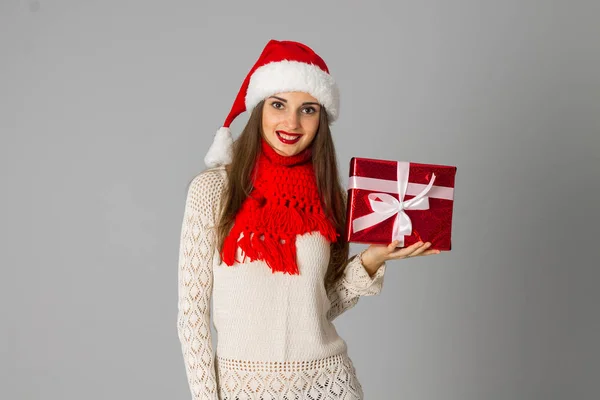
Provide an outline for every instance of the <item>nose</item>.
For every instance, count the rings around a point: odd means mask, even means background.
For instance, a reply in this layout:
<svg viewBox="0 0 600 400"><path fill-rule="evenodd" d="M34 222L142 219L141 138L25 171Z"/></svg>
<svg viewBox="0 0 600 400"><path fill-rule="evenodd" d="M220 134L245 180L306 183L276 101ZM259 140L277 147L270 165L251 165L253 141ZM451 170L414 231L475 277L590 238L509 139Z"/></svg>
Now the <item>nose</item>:
<svg viewBox="0 0 600 400"><path fill-rule="evenodd" d="M291 110L287 113L286 118L286 126L291 130L297 129L299 126L299 121L300 119L297 113L292 110Z"/></svg>

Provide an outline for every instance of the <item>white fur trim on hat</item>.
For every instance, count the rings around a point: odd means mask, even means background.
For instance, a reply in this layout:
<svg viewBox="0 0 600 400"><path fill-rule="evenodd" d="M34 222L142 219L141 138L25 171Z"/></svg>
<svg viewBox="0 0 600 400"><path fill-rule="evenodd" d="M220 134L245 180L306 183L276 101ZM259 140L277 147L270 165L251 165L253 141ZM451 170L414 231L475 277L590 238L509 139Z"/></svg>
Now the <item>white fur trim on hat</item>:
<svg viewBox="0 0 600 400"><path fill-rule="evenodd" d="M226 127L221 127L216 133L212 144L204 158L205 163L208 168L212 168L223 165L227 165L232 162L233 140L230 129Z"/></svg>
<svg viewBox="0 0 600 400"><path fill-rule="evenodd" d="M301 62L284 60L267 64L260 67L252 74L245 98L246 109L249 113L259 102L276 93L299 91L309 93L325 106L330 122L336 121L339 113L339 90L332 76L315 65Z"/></svg>

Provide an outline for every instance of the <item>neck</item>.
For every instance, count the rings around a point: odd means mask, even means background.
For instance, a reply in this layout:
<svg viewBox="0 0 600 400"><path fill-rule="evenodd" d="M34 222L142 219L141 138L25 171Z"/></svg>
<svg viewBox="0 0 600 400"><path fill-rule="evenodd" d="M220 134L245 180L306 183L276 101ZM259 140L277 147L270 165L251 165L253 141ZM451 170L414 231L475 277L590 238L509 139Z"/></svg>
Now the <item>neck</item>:
<svg viewBox="0 0 600 400"><path fill-rule="evenodd" d="M292 166L306 163L312 159L312 149L310 145L305 149L296 155L288 156L281 155L273 148L271 146L264 138L261 138L261 146L262 154L271 162L275 164L287 166Z"/></svg>

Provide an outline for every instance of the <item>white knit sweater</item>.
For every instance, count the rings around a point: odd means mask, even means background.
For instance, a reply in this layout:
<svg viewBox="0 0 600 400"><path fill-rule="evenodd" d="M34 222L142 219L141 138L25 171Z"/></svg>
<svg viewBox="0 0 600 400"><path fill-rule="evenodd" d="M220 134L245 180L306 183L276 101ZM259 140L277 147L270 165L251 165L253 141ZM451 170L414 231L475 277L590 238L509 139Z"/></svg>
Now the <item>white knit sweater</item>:
<svg viewBox="0 0 600 400"><path fill-rule="evenodd" d="M352 362L348 356L346 343L337 333L332 321L344 311L353 307L361 296L378 295L382 289L385 264L371 278L356 256L351 259L341 279L326 293L324 279L330 255L329 242L317 232L297 236L297 258L300 275L274 274L264 262L258 261L228 266L221 261L216 245L215 223L223 191L227 182L225 168L218 167L203 172L194 178L188 190L181 233L178 276L178 335L181 343L189 386L194 400L207 399L234 400L253 399L270 400L335 399L358 400L363 399L363 392ZM213 321L217 336L217 350L213 353L210 324L211 296ZM243 260L243 253L238 249L238 259Z"/></svg>

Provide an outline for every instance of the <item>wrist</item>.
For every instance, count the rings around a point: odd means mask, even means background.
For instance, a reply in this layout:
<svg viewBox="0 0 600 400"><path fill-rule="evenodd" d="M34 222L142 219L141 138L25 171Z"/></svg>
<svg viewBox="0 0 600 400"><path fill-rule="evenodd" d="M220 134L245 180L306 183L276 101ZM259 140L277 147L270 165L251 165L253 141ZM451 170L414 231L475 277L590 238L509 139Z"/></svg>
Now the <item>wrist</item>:
<svg viewBox="0 0 600 400"><path fill-rule="evenodd" d="M371 254L366 249L359 253L358 258L362 265L371 277L375 274L380 267L385 263L379 260L373 260Z"/></svg>

